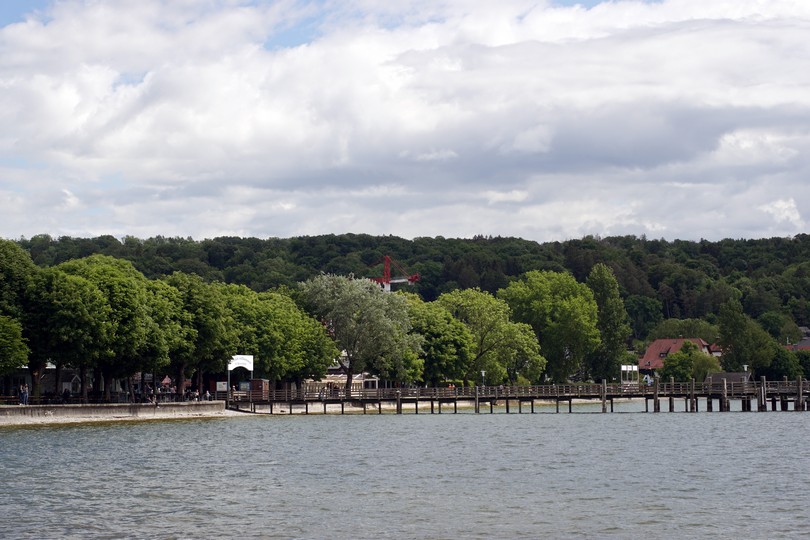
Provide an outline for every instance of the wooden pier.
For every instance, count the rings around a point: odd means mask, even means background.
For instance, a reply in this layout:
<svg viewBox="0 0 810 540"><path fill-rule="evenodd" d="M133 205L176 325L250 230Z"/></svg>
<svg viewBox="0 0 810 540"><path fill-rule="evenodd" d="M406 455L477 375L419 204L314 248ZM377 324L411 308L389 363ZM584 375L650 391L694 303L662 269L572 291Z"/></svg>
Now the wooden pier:
<svg viewBox="0 0 810 540"><path fill-rule="evenodd" d="M383 403L401 415L405 404L417 414L425 412L442 414L443 408L458 412L459 402L473 407L476 414L488 409L492 414L496 405L503 403L507 414L516 408L518 413L524 413L524 408L534 414L536 402L555 403L558 414L562 403L569 413L573 412L573 402L581 400L601 402L602 412L613 412L615 400L644 399L645 412L662 412L662 402L668 411L699 412L699 403L703 402L707 411L731 411L731 401L739 400L741 411L806 411L810 406L810 385L805 381L767 381L763 378L757 382L728 382L724 379L701 383L692 382L684 383L654 381L653 385L637 384L572 384L525 386L493 386L421 388L417 387L368 389L360 388L327 388L316 383L307 384L297 389L236 391L218 393L215 399L225 399L230 409L254 412L261 407L269 408L270 414L284 406L291 415L297 407L299 413L309 414L311 410L327 414L329 404L339 406L341 415L345 413L346 406L361 407L364 415L370 410L379 414L383 413Z"/></svg>

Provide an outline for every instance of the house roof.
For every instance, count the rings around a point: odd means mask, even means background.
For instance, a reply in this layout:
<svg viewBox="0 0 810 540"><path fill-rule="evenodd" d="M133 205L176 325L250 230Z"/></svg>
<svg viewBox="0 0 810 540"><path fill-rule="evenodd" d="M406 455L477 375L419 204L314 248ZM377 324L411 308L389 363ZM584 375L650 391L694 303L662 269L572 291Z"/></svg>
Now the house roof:
<svg viewBox="0 0 810 540"><path fill-rule="evenodd" d="M677 352L682 348L684 343L689 341L697 345L702 352L709 352L709 344L704 340L700 338L666 338L653 341L647 348L638 365L640 370L654 370L662 368L664 359L670 354Z"/></svg>
<svg viewBox="0 0 810 540"><path fill-rule="evenodd" d="M810 337L806 337L796 344L788 345L787 348L788 350L795 351L806 350L810 350Z"/></svg>

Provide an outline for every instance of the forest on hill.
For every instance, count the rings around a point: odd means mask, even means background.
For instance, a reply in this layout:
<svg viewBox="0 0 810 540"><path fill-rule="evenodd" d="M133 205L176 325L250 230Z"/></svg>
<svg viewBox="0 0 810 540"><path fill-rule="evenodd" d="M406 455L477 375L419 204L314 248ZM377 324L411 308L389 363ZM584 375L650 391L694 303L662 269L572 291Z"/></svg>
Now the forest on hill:
<svg viewBox="0 0 810 540"><path fill-rule="evenodd" d="M582 283L596 263L604 263L614 271L630 318L634 339L644 340L662 319L701 319L715 323L721 304L737 294L746 315L761 322L782 343L797 339L795 326L810 326L810 235L753 240L687 241L628 236L602 238L590 236L581 239L543 243L514 238L476 236L472 239L418 238L411 240L390 236L343 234L278 239L223 237L202 240L160 237L145 239L102 236L95 238L50 237L46 234L16 241L38 266L49 266L98 253L128 260L148 278L153 279L179 271L196 274L208 281L241 284L260 292L295 285L321 273L370 277L382 276L382 258L388 254L408 272L420 274L421 280L408 290L431 302L441 294L458 289L478 288L493 294L526 272L534 270L568 271Z"/></svg>
<svg viewBox="0 0 810 540"><path fill-rule="evenodd" d="M784 346L806 340L802 327L810 326L810 237L689 242L658 240L626 236L539 243L515 238L477 237L470 239L416 238L346 234L276 239L222 237L197 241L189 238L53 238L43 235L0 244L0 374L27 365L35 388L48 363L80 370L84 398L88 373L109 399L111 386L133 389L135 373L172 374L181 389L192 375L201 392L206 378L223 372L227 359L238 352L257 356L257 374L280 383L320 378L335 360L351 384L351 375L368 371L393 384L471 384L475 382L525 384L549 381L618 379L620 364L633 363L653 338L698 337L723 349L721 360L688 348L666 357L660 376L700 380L714 370L739 371L745 366L768 379L809 375L810 350L791 351ZM408 294L388 294L366 278L382 277L384 257L395 259L392 275L421 275L412 287L396 286Z"/></svg>

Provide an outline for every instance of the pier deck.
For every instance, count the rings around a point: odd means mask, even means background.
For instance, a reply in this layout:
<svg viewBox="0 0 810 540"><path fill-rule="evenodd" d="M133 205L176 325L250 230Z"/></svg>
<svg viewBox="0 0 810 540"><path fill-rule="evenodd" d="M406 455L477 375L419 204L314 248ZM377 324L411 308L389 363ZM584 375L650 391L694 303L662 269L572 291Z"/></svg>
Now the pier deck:
<svg viewBox="0 0 810 540"><path fill-rule="evenodd" d="M508 414L512 405L517 404L518 412L523 412L523 405L527 403L532 413L536 402L554 402L558 413L561 403L567 403L570 413L575 400L601 401L603 412L612 411L614 399L644 399L646 412L661 412L661 402L667 403L669 412L675 412L675 400L683 400L685 411L698 412L699 399L703 401L707 411L712 411L716 400L718 411L729 411L731 400L739 400L743 411L809 410L810 387L805 380L789 381L728 382L721 380L708 383L695 383L657 382L651 385L639 384L571 384L522 386L424 387L365 389L326 388L316 383L304 385L299 389L236 391L218 393L216 399L226 399L229 408L256 411L257 406L268 406L273 413L273 406L285 405L291 413L294 407L303 408L307 414L311 407L322 407L325 414L329 405L340 405L343 413L347 404L362 406L364 413L369 406L381 413L383 403L395 405L397 413L402 413L402 404L411 404L418 415L421 406L429 407L431 414L437 410L441 414L443 405L451 405L456 413L460 402L472 403L477 414L488 404L491 413L496 403L504 403Z"/></svg>

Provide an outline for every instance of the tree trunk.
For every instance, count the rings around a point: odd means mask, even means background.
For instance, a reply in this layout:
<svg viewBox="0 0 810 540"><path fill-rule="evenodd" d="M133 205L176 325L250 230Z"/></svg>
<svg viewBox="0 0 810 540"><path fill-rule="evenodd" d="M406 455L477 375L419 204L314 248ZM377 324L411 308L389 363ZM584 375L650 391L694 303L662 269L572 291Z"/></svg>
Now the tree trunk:
<svg viewBox="0 0 810 540"><path fill-rule="evenodd" d="M29 370L32 381L31 388L29 394L29 401L32 396L38 405L41 392L41 388L40 379L45 368L46 364L44 362L35 364L29 363Z"/></svg>
<svg viewBox="0 0 810 540"><path fill-rule="evenodd" d="M113 378L109 370L102 370L101 372L103 379L104 385L103 400L106 404L111 402L111 390Z"/></svg>
<svg viewBox="0 0 810 540"><path fill-rule="evenodd" d="M87 377L87 368L83 365L80 369L80 381L81 403L86 405L88 402L88 390L86 381Z"/></svg>
<svg viewBox="0 0 810 540"><path fill-rule="evenodd" d="M345 386L346 397L348 398L351 394L351 390L353 381L353 375L351 363L346 369L347 380Z"/></svg>
<svg viewBox="0 0 810 540"><path fill-rule="evenodd" d="M179 366L177 376L177 395L178 401L185 401L185 387L186 377L185 375L186 363L184 363Z"/></svg>

